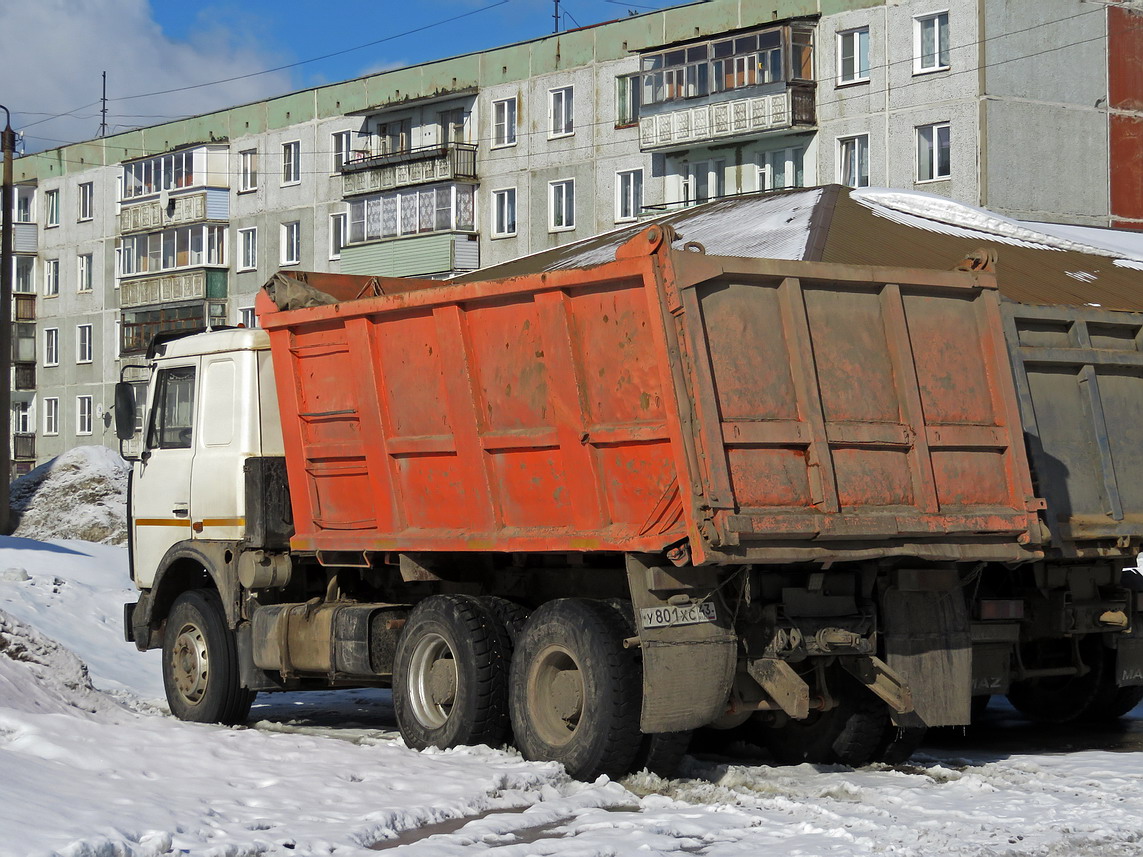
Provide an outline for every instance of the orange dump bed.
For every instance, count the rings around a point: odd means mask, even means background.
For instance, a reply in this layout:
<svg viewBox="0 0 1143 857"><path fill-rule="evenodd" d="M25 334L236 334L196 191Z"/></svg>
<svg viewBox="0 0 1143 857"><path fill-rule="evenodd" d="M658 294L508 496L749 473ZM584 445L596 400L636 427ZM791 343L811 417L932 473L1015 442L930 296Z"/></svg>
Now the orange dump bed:
<svg viewBox="0 0 1143 857"><path fill-rule="evenodd" d="M326 276L314 285L349 301L284 310L266 292L259 297L260 322L270 334L296 528L294 548L303 551L667 551L675 562L778 562L902 555L952 559L1025 558L1040 536L994 282L990 274L889 269L713 256L671 249L663 228L653 226L622 247L613 263L468 284Z"/></svg>

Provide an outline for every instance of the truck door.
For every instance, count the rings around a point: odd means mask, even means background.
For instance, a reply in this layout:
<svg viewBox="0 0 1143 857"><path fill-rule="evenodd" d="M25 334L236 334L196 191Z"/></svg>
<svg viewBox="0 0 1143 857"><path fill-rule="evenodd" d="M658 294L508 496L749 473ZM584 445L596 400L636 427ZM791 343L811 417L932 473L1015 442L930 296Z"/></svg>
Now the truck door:
<svg viewBox="0 0 1143 857"><path fill-rule="evenodd" d="M191 478L195 447L195 414L198 359L191 359L180 365L164 366L155 374L154 393L143 453L135 465L132 486L132 533L133 565L138 586L145 588L152 584L158 564L171 546L192 536L190 509Z"/></svg>

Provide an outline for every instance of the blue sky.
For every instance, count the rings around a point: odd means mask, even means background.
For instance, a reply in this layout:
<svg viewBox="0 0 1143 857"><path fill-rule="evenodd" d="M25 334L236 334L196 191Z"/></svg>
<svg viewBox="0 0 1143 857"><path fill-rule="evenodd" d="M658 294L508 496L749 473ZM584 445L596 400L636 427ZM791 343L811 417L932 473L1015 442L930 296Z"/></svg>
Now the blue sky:
<svg viewBox="0 0 1143 857"><path fill-rule="evenodd" d="M111 133L379 71L539 37L554 31L554 0L336 0L212 0L200 5L164 0L3 0L0 4L0 51L7 59L0 80L0 101L13 111L13 128L24 133L26 150L31 152L97 136L100 123L101 71L108 74L108 126ZM561 29L569 29L681 4L684 0L561 0Z"/></svg>

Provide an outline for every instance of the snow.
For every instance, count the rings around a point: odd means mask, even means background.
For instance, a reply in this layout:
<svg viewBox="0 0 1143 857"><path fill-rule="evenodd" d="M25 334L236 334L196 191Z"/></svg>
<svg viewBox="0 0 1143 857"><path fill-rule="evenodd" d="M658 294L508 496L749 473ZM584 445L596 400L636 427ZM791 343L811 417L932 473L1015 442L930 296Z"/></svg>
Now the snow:
<svg viewBox="0 0 1143 857"><path fill-rule="evenodd" d="M15 535L36 539L75 538L110 544L126 544L126 499L128 466L117 452L101 445L90 445L72 449L40 466L14 483L11 490L11 509L17 524ZM61 509L67 509L69 514L60 514Z"/></svg>
<svg viewBox="0 0 1143 857"><path fill-rule="evenodd" d="M646 773L586 784L570 780L558 765L524 762L515 752L483 747L417 753L406 749L395 732L388 692L368 690L260 696L249 727L229 728L178 722L164 712L158 655L138 652L122 638L122 604L133 599L125 548L76 540L0 538L0 856L5 857L146 857L174 854L232 857L291 854L360 857L383 850L433 857L496 851L501 857L647 855L841 855L1089 857L1143 854L1143 772L1134 753L1088 750L1052 753L1008 749L967 750L952 737L900 767L773 767L761 759L686 758L679 778L667 781ZM1129 738L1143 732L1142 708L1119 730ZM57 505L55 514L80 520L84 513Z"/></svg>

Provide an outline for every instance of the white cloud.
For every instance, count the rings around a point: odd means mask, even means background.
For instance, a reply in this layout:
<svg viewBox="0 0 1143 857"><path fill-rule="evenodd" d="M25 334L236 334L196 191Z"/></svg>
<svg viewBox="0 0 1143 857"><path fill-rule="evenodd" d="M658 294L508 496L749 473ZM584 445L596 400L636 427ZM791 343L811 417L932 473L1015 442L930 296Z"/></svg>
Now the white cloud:
<svg viewBox="0 0 1143 857"><path fill-rule="evenodd" d="M163 33L146 0L11 0L0 4L0 56L4 56L5 82L0 85L0 99L13 113L13 128L25 131L26 151L31 152L97 136L100 120L101 71L107 70L109 133L218 109L289 91L293 86L288 70L160 95L122 100L124 96L163 91L242 76L289 63L293 58L258 44L234 27L195 18L185 37L175 40ZM68 110L74 115L47 119ZM258 27L248 27L245 32L258 32Z"/></svg>

